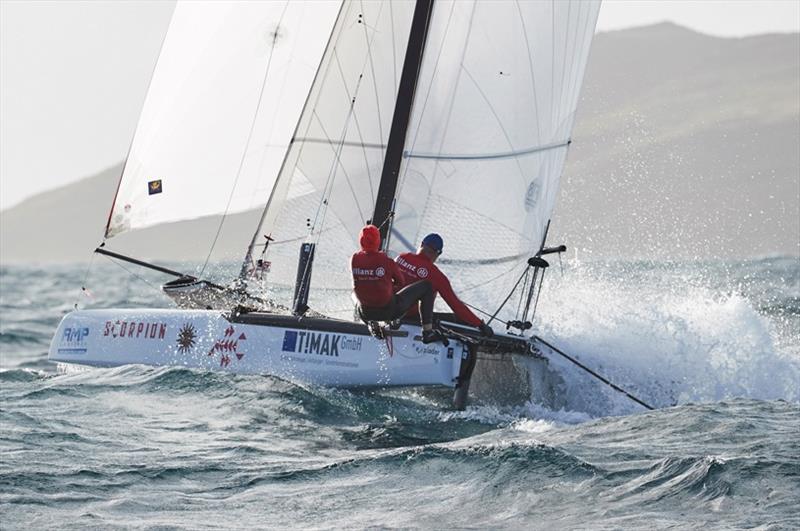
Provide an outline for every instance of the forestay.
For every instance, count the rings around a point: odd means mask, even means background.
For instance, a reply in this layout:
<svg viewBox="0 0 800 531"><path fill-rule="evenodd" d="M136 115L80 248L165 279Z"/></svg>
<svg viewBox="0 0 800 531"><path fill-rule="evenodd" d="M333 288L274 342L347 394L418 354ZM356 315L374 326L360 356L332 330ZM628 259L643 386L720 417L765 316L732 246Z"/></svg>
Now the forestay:
<svg viewBox="0 0 800 531"><path fill-rule="evenodd" d="M445 236L445 253L441 262L464 300L493 310L506 295L527 260L539 247L555 203L600 1L517 2L436 0L434 7L401 168L391 252L413 250L425 233L435 231ZM312 290L312 298L329 310L349 308L347 259L355 247L358 228L371 217L414 5L410 2L347 3L340 17L279 183L288 201L271 208L262 232L270 232L287 245L274 246L275 281L291 282L299 240L319 241L314 269L314 285L339 291Z"/></svg>
<svg viewBox="0 0 800 531"><path fill-rule="evenodd" d="M288 1L280 2L178 2L153 77L107 225L106 236L161 223L248 210L264 204L269 197L334 24L341 1Z"/></svg>

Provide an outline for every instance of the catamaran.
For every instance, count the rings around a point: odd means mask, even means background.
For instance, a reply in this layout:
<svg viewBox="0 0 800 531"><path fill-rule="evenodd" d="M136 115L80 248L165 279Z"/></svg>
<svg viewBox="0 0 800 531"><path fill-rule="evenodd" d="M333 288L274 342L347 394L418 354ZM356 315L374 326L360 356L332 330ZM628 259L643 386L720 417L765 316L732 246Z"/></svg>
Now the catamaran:
<svg viewBox="0 0 800 531"><path fill-rule="evenodd" d="M103 367L136 364L189 367L237 373L262 374L313 384L348 387L437 386L456 388L456 407L464 407L472 376L486 375L522 356L546 371L546 344L531 326L547 265L543 256L566 248L545 246L599 8L599 0L517 1L456 0L292 2L179 2L173 15L106 225L105 239L96 252L176 276L162 287L178 307L75 310L64 316L52 341L48 358L54 362ZM380 228L384 250L391 256L414 249L428 231L442 234L447 246L440 262L461 298L486 315L496 334L489 339L446 315L439 315L445 341L424 345L418 323L406 322L374 334L354 318L349 262L360 228L369 221ZM219 220L218 236L230 215L255 209L262 211L236 280L224 286L109 250L114 236L156 225L211 216Z"/></svg>

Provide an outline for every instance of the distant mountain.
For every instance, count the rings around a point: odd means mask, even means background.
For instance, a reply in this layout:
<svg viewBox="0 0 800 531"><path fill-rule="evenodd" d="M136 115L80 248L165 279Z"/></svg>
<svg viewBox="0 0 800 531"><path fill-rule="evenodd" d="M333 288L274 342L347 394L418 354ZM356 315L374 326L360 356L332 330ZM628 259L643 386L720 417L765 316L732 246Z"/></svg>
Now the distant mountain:
<svg viewBox="0 0 800 531"><path fill-rule="evenodd" d="M582 250L581 256L687 258L739 257L800 253L800 34L767 35L736 39L709 37L672 24L658 25L599 34L595 37L572 145L549 240ZM100 239L121 168L116 166L87 179L32 198L0 214L0 259L3 263L85 261ZM210 242L219 227L218 217L151 228L114 238L114 246L137 256L172 260L205 259ZM240 257L259 213L251 212L227 218L214 257Z"/></svg>
<svg viewBox="0 0 800 531"><path fill-rule="evenodd" d="M776 253L797 255L800 250L800 34L766 35L735 39L706 36L672 24L665 24L601 34L595 36L571 149L553 222L552 243L564 242L598 256L652 256L686 258L757 256Z"/></svg>
<svg viewBox="0 0 800 531"><path fill-rule="evenodd" d="M89 260L93 249L101 243L105 226L122 168L120 164L91 177L57 189L37 195L14 207L0 213L0 259L3 263L22 262L72 262ZM205 259L221 221L219 215L206 218L163 225L123 234L113 239L113 248L143 259L158 259L174 261L193 261ZM212 258L234 258L241 259L261 213L261 210L229 216L225 221Z"/></svg>

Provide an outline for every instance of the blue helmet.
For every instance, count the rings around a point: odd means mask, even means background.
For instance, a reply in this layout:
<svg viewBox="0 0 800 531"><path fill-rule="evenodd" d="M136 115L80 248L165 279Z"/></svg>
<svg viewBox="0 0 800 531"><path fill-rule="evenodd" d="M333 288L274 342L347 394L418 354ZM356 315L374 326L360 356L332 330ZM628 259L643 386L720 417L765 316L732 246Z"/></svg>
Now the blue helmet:
<svg viewBox="0 0 800 531"><path fill-rule="evenodd" d="M443 240L441 236L435 233L431 233L424 237L421 243L424 246L431 248L439 254L441 254L443 250Z"/></svg>

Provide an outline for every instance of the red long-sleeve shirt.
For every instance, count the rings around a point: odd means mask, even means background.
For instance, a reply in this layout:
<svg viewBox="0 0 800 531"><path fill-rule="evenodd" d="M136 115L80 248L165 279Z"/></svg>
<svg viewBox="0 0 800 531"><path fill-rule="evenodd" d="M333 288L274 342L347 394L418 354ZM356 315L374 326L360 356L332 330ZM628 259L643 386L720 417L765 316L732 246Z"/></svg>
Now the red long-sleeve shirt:
<svg viewBox="0 0 800 531"><path fill-rule="evenodd" d="M396 260L408 284L421 280L429 280L434 290L434 297L438 292L460 320L472 326L478 327L482 322L455 294L448 279L428 257L423 254L405 253L398 256Z"/></svg>
<svg viewBox="0 0 800 531"><path fill-rule="evenodd" d="M384 253L380 251L362 251L354 253L351 259L351 266L353 278L353 286L356 297L363 307L372 308L380 308L389 304L394 294L405 285L405 280L401 268Z"/></svg>

